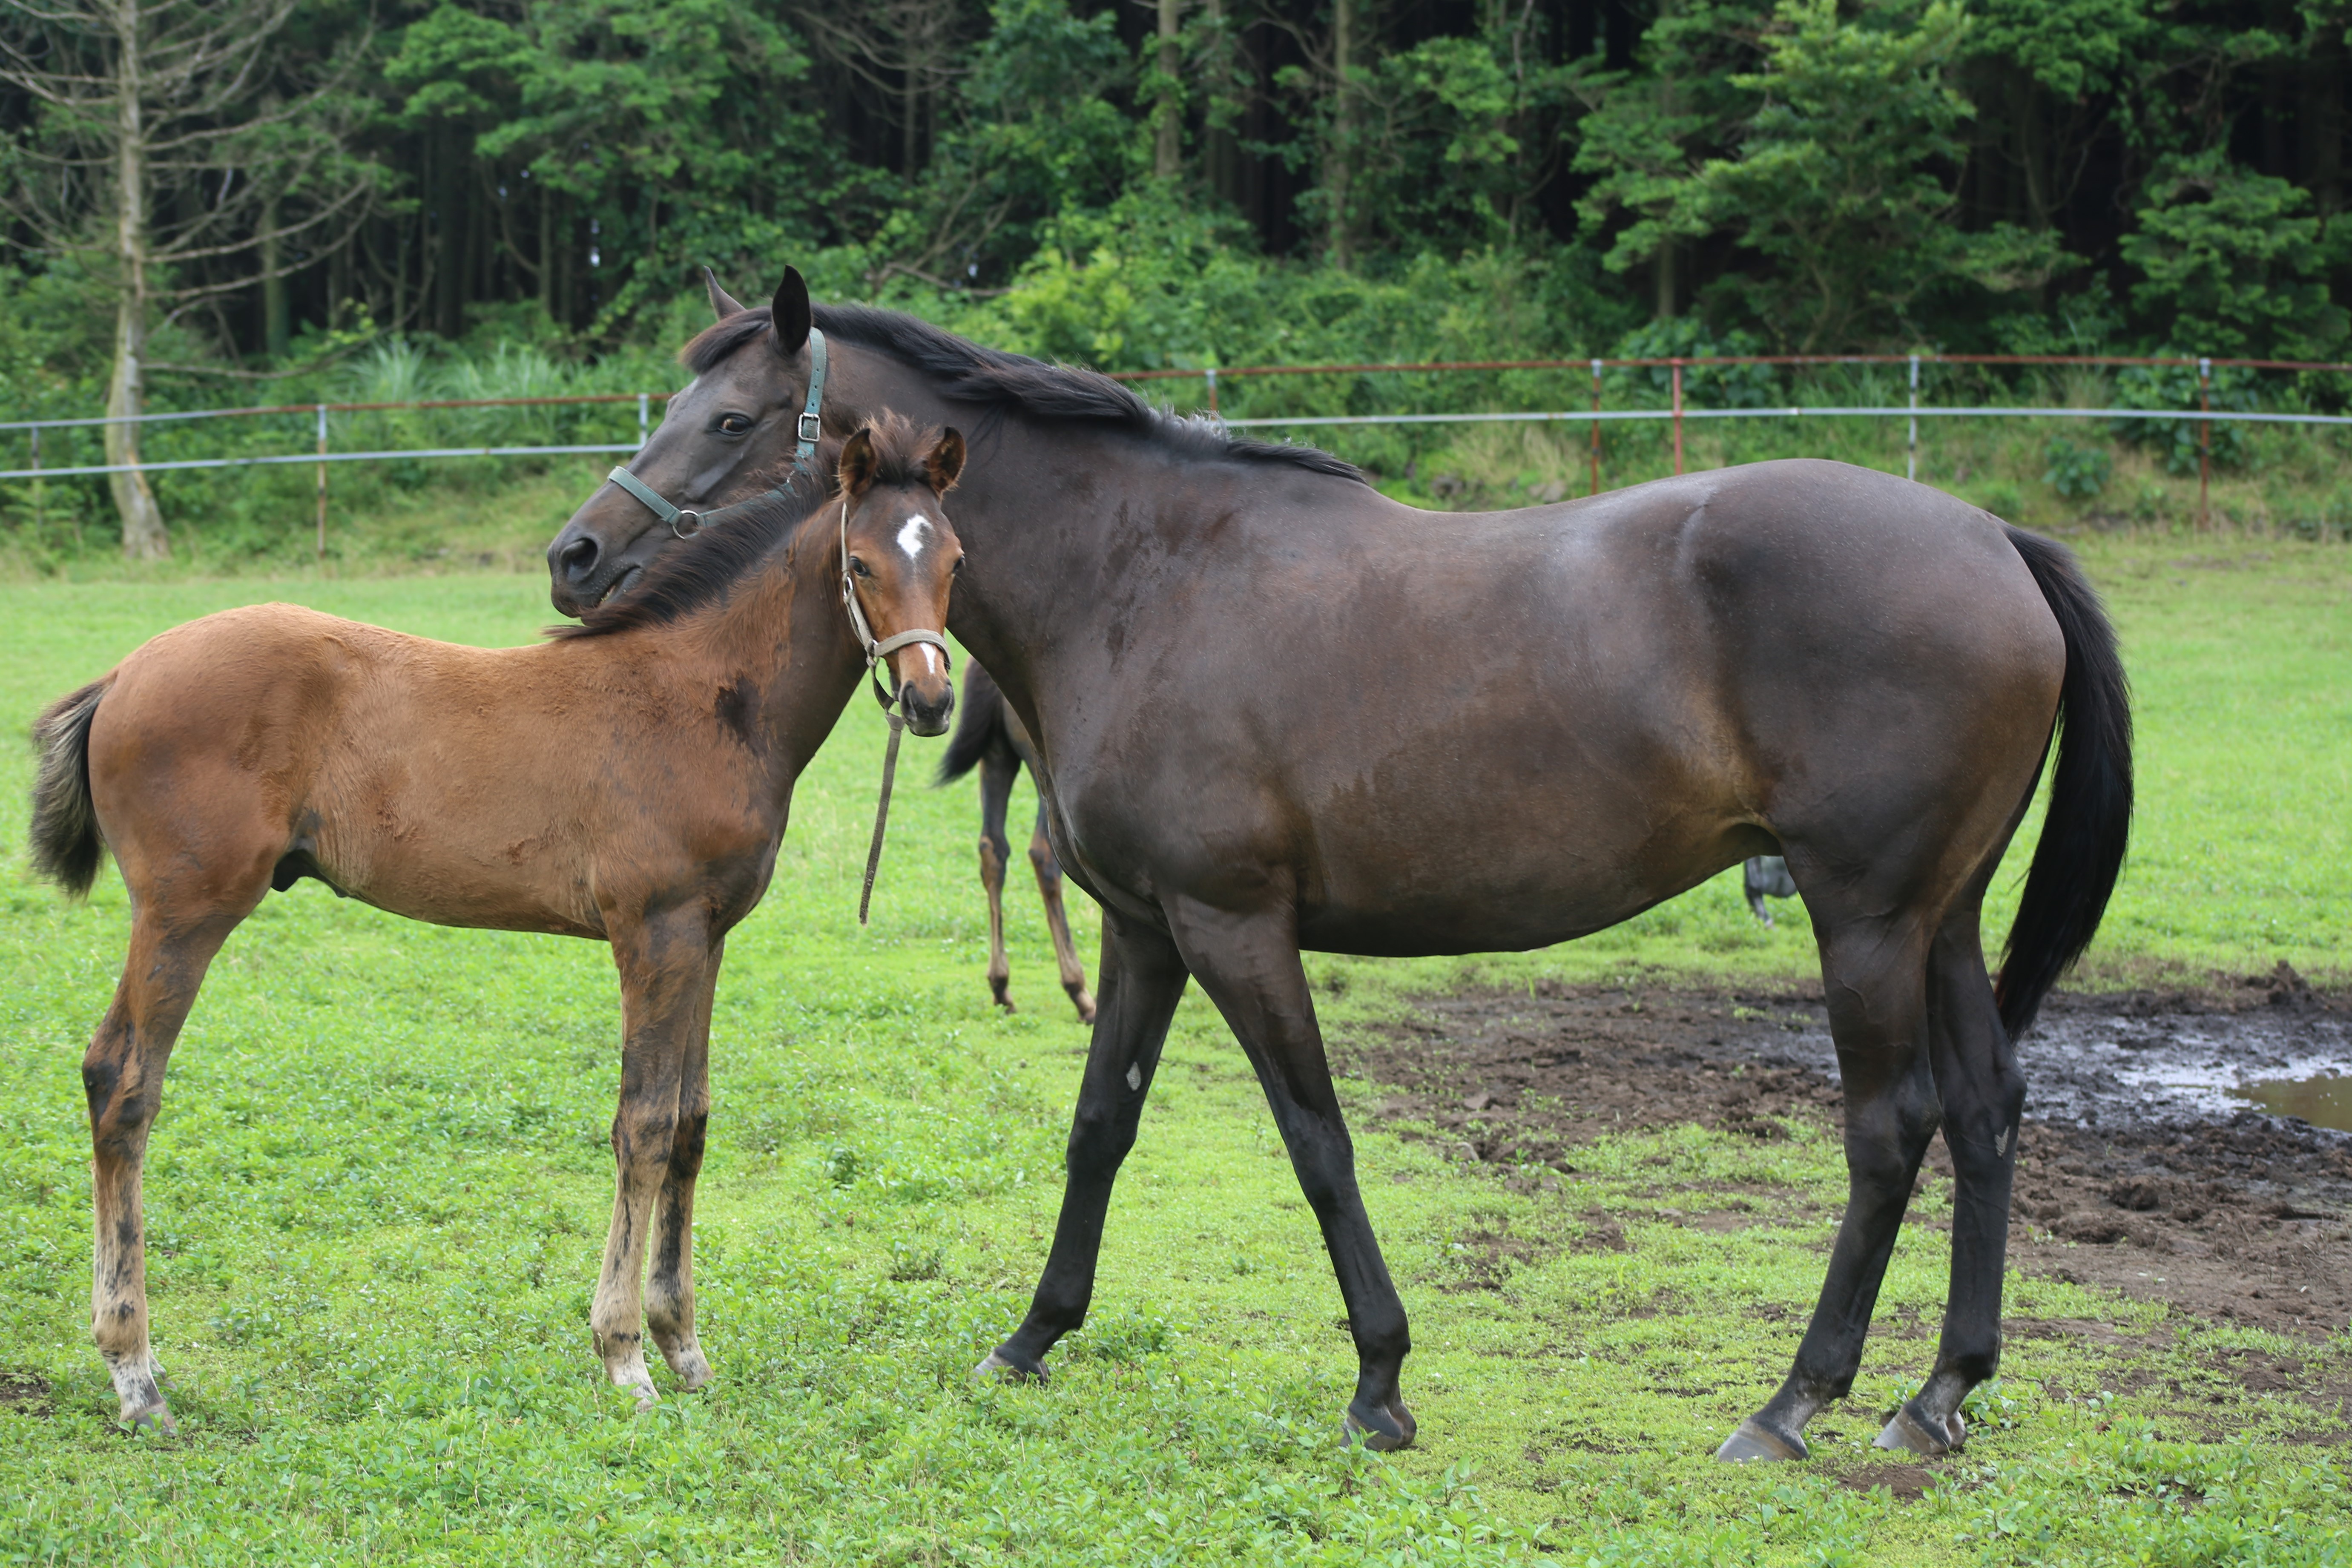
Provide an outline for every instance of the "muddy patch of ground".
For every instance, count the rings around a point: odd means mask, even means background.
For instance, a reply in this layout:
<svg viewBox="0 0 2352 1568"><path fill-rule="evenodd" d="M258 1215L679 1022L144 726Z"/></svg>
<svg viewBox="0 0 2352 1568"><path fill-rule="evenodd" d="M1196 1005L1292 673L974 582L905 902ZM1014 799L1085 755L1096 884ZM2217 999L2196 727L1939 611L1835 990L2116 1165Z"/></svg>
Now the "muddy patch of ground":
<svg viewBox="0 0 2352 1568"><path fill-rule="evenodd" d="M2352 1071L2352 998L2318 994L2284 972L2232 988L2190 993L2053 995L2020 1051L2032 1085L2013 1206L2012 1258L2024 1272L2109 1288L2216 1320L2310 1336L2352 1322L2352 1136L2256 1110L2231 1090L2258 1079ZM1381 1088L1379 1115L1425 1128L1455 1155L1508 1168L1520 1183L1574 1169L1576 1145L1608 1133L1691 1122L1763 1139L1788 1137L1796 1125L1834 1126L1843 1105L1819 991L1557 987L1428 998L1411 1020L1359 1041L1342 1057L1346 1070ZM1928 1162L1938 1179L1950 1178L1940 1139ZM1769 1199L1758 1223L1780 1221Z"/></svg>

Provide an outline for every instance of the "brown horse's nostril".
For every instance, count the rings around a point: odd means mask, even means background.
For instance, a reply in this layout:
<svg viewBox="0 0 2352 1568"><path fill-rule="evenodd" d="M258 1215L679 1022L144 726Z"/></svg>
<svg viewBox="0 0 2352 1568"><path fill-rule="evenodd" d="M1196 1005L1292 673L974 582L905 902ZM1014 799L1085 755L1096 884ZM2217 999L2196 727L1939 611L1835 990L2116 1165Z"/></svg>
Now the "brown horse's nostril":
<svg viewBox="0 0 2352 1568"><path fill-rule="evenodd" d="M909 727L917 735L934 736L945 732L954 706L954 689L945 685L936 700L929 699L910 685L902 689L902 707Z"/></svg>

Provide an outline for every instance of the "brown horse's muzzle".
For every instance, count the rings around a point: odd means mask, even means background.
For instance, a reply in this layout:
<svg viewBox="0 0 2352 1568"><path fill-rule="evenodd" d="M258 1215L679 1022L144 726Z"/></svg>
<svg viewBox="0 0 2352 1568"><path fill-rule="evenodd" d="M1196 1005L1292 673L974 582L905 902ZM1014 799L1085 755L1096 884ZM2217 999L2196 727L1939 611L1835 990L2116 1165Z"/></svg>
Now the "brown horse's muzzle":
<svg viewBox="0 0 2352 1568"><path fill-rule="evenodd" d="M953 685L944 668L925 670L902 682L899 703L909 731L919 737L935 737L947 732L954 705Z"/></svg>

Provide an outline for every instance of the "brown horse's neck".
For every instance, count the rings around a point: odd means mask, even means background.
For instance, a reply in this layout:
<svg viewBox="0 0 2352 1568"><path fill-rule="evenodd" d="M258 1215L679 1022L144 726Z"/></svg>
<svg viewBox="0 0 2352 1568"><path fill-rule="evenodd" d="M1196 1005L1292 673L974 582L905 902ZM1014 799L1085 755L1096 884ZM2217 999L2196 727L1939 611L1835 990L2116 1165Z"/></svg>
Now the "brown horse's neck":
<svg viewBox="0 0 2352 1568"><path fill-rule="evenodd" d="M686 617L656 641L680 684L709 692L720 718L765 760L777 795L788 794L799 773L835 727L865 666L842 609L829 548L831 534L821 523L829 513L823 509L795 528L788 540L719 603Z"/></svg>

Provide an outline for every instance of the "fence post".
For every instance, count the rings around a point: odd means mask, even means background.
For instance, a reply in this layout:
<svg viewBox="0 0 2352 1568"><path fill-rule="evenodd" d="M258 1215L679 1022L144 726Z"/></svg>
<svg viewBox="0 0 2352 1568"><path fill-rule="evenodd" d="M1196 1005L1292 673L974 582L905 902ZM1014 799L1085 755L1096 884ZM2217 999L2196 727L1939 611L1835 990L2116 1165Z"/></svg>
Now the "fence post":
<svg viewBox="0 0 2352 1568"><path fill-rule="evenodd" d="M1208 410L1213 419L1220 419L1218 397L1217 368L1213 365L1205 369L1207 391Z"/></svg>
<svg viewBox="0 0 2352 1568"><path fill-rule="evenodd" d="M1596 358L1591 361L1592 382L1592 411L1596 416L1591 425L1591 478L1590 495L1597 495L1599 490L1601 456L1601 423L1597 416L1601 412L1601 359Z"/></svg>
<svg viewBox="0 0 2352 1568"><path fill-rule="evenodd" d="M1683 360L1676 358L1671 362L1672 369L1673 437L1674 471L1678 476L1684 473L1683 385Z"/></svg>
<svg viewBox="0 0 2352 1568"><path fill-rule="evenodd" d="M1909 358L1909 419L1908 449L1906 459L1906 478L1916 481L1918 430L1917 416L1920 368L1920 356L1915 353Z"/></svg>
<svg viewBox="0 0 2352 1568"><path fill-rule="evenodd" d="M36 425L30 431L30 466L37 471L31 488L36 526L36 538L46 541L46 531L43 481L37 477L41 466L40 445L40 428Z"/></svg>
<svg viewBox="0 0 2352 1568"><path fill-rule="evenodd" d="M317 452L320 460L317 466L316 555L320 563L323 566L328 497L328 468L324 459L328 452L328 405L321 403L316 406L317 428Z"/></svg>
<svg viewBox="0 0 2352 1568"><path fill-rule="evenodd" d="M2200 421L2200 492L2199 525L2201 530L2210 528L2210 506L2209 500L2210 458L2210 419ZM2200 411L2210 415L2210 359L2201 356L2199 361Z"/></svg>
<svg viewBox="0 0 2352 1568"><path fill-rule="evenodd" d="M638 447L641 450L646 445L649 435L649 394L640 393L637 396L637 412L639 430Z"/></svg>

